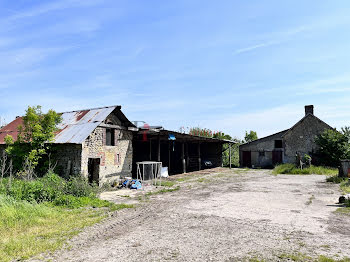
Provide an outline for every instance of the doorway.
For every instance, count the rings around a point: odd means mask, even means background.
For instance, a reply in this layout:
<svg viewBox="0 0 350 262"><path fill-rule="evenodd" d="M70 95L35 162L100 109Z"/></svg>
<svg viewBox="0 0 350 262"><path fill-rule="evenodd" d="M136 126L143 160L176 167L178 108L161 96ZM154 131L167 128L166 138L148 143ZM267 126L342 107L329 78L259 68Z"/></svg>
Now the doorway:
<svg viewBox="0 0 350 262"><path fill-rule="evenodd" d="M99 185L99 176L100 158L89 158L88 161L88 180L90 184L95 183L98 185Z"/></svg>
<svg viewBox="0 0 350 262"><path fill-rule="evenodd" d="M242 163L243 167L251 167L251 151L243 151L242 154L243 159Z"/></svg>
<svg viewBox="0 0 350 262"><path fill-rule="evenodd" d="M283 163L282 162L282 151L274 151L276 150L272 151L272 164L274 165Z"/></svg>

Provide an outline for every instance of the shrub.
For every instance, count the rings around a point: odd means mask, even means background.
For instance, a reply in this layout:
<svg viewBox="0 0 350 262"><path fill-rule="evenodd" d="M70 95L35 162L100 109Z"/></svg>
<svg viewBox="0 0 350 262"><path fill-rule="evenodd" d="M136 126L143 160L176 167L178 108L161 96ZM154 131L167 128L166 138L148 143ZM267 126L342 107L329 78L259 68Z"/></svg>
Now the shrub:
<svg viewBox="0 0 350 262"><path fill-rule="evenodd" d="M302 169L293 164L282 164L276 166L273 171L273 174L310 174L329 175L334 175L338 173L338 170L334 168L318 166L312 166Z"/></svg>
<svg viewBox="0 0 350 262"><path fill-rule="evenodd" d="M342 182L347 180L349 178L339 177L338 175L334 175L334 176L327 177L326 181L329 182L338 184Z"/></svg>
<svg viewBox="0 0 350 262"><path fill-rule="evenodd" d="M85 196L96 196L96 195L99 191L98 185L94 184L90 185L88 181L85 177L81 176L72 176L67 183L66 187L66 191L65 193L80 197Z"/></svg>
<svg viewBox="0 0 350 262"><path fill-rule="evenodd" d="M2 179L0 183L0 193L10 196L17 200L25 200L31 202L35 202L39 203L44 202L52 202L56 205L72 207L77 207L84 206L84 201L76 199L80 197L85 197L93 199L98 199L96 198L99 188L95 185L90 185L84 177L73 177L67 181L53 173L49 173L42 178L28 181L27 180L15 179L11 180L8 178Z"/></svg>

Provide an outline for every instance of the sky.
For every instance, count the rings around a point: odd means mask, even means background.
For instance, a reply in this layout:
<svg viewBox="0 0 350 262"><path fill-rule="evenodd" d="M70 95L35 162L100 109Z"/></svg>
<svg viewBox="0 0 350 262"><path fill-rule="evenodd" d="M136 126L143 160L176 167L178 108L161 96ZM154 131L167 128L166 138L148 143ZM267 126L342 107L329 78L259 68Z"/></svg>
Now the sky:
<svg viewBox="0 0 350 262"><path fill-rule="evenodd" d="M167 129L178 131L181 127L200 127L227 133L234 137L243 138L246 130L254 130L261 137L289 128L304 116L304 105L314 104L315 115L334 127L350 126L350 2L346 0L332 1L303 1L255 0L249 1L227 0L210 1L184 0L173 1L139 0L128 1L110 0L68 0L56 1L0 0L0 121L9 123L18 115L23 115L28 106L41 105L44 111L51 109L61 112L112 105L122 105L122 110L131 121L144 121L151 125L160 125Z"/></svg>

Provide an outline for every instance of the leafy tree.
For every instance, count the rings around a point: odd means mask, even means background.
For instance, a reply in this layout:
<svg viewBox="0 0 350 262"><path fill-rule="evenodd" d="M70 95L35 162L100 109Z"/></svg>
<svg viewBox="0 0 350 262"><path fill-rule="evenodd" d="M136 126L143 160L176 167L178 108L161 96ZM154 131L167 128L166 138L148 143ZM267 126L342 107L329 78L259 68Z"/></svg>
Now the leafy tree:
<svg viewBox="0 0 350 262"><path fill-rule="evenodd" d="M61 116L51 109L45 114L41 111L41 106L31 107L29 106L23 119L23 125L18 126L18 132L19 132L16 142L9 134L4 138L7 145L6 151L13 160L14 169L21 172L28 177L31 177L41 158L47 153L50 148L50 144L53 140L55 135L55 131L57 131L57 125L61 120Z"/></svg>
<svg viewBox="0 0 350 262"><path fill-rule="evenodd" d="M350 134L350 127L343 127L340 132L334 129L326 129L323 133L316 137L315 142L318 146L317 155L318 153L320 163L324 165L331 166L338 166L340 159L345 159L350 157L350 146L349 142Z"/></svg>
<svg viewBox="0 0 350 262"><path fill-rule="evenodd" d="M232 157L231 162L233 166L239 166L239 145L243 142L236 138L233 138L229 135L222 132L218 132L213 135L213 138L224 139L234 141L237 143L231 145L231 151L232 149L231 155ZM224 144L223 147L223 156L222 154L223 160L223 165L225 166L229 166L229 144Z"/></svg>
<svg viewBox="0 0 350 262"><path fill-rule="evenodd" d="M249 133L246 130L245 135L244 141L247 143L251 142L258 139L257 133L256 132L251 130Z"/></svg>
<svg viewBox="0 0 350 262"><path fill-rule="evenodd" d="M205 137L209 137L209 138L213 137L213 133L210 129L197 127L193 127L195 128L190 128L189 134L192 135Z"/></svg>

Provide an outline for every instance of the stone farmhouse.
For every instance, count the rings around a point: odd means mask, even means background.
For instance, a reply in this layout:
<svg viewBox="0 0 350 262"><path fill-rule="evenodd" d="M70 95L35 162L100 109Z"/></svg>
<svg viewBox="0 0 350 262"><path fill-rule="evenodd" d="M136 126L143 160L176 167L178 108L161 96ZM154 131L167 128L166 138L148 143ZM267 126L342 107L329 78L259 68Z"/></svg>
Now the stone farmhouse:
<svg viewBox="0 0 350 262"><path fill-rule="evenodd" d="M243 144L239 147L240 161L240 166L245 167L272 167L280 163L296 163L297 155L302 156L306 154L311 155L317 151L317 146L314 141L316 136L320 134L325 130L332 128L327 124L314 115L314 105L309 105L305 107L305 116L291 128L251 142L249 143Z"/></svg>
<svg viewBox="0 0 350 262"><path fill-rule="evenodd" d="M98 183L112 182L121 176L136 176L136 162L145 161L155 161L162 162L162 166L168 167L170 174L183 173L194 170L200 170L203 166L203 160L210 160L215 168L222 165L222 145L231 141L189 135L163 129L162 127L155 127L139 128L129 121L121 110L121 106L109 106L61 113L62 121L58 127L59 131L56 133L52 149L52 158L56 163L56 172L66 177L75 174L81 174L88 178L90 182L94 181ZM18 116L15 120L0 129L0 151L5 148L4 137L10 134L15 140L18 135L18 128L23 122L23 118Z"/></svg>

